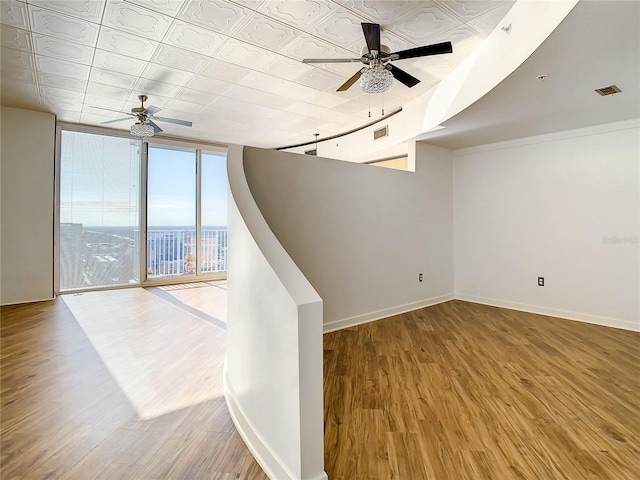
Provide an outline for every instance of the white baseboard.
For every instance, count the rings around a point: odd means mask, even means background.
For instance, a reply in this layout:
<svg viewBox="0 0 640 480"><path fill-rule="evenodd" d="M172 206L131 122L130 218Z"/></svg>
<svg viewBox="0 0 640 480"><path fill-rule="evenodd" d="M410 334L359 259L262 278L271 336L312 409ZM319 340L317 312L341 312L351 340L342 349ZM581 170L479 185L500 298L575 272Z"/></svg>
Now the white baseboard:
<svg viewBox="0 0 640 480"><path fill-rule="evenodd" d="M300 479L289 472L264 440L258 433L237 402L233 387L229 378L225 358L225 363L223 377L223 384L225 400L231 417L238 432L254 457L265 473L271 480L328 480L328 475L324 472L304 479Z"/></svg>
<svg viewBox="0 0 640 480"><path fill-rule="evenodd" d="M7 306L18 305L34 303L40 302L51 301L55 299L55 297L48 297L46 298L34 299L28 300L14 301L0 304L0 306Z"/></svg>
<svg viewBox="0 0 640 480"><path fill-rule="evenodd" d="M565 319L609 327L633 331L640 332L640 324L626 321L618 319L568 311L540 306L519 303L465 294L455 293L455 299L492 306L555 317Z"/></svg>
<svg viewBox="0 0 640 480"><path fill-rule="evenodd" d="M327 333L362 324L390 317L396 315L446 302L454 299L453 294L441 295L443 296L434 297L411 303L352 317L323 324L323 332Z"/></svg>

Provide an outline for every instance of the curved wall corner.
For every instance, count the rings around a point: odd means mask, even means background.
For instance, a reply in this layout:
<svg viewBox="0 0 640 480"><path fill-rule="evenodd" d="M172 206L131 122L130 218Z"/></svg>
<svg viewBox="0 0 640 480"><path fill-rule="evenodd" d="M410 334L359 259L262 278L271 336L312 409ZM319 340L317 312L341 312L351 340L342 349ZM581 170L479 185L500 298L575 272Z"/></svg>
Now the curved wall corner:
<svg viewBox="0 0 640 480"><path fill-rule="evenodd" d="M227 349L224 378L226 403L239 433L267 475L273 480L326 480L328 475L324 472L322 327L323 307L322 300L282 247L267 225L251 194L244 172L243 146L229 146L227 165L230 189L229 216L229 244Z"/></svg>

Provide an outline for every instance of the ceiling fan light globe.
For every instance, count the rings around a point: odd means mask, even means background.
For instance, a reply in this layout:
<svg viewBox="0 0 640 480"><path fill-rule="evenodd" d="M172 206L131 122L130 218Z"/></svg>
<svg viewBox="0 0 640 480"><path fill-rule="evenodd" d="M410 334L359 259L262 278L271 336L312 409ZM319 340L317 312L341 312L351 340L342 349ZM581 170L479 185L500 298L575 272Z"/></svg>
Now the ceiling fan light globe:
<svg viewBox="0 0 640 480"><path fill-rule="evenodd" d="M362 74L359 79L361 90L366 93L381 93L389 90L393 82L393 76L391 72L387 70L381 65L377 65L366 69Z"/></svg>
<svg viewBox="0 0 640 480"><path fill-rule="evenodd" d="M139 137L150 137L154 136L154 129L151 125L144 123L138 122L132 125L130 129L130 133L134 136Z"/></svg>

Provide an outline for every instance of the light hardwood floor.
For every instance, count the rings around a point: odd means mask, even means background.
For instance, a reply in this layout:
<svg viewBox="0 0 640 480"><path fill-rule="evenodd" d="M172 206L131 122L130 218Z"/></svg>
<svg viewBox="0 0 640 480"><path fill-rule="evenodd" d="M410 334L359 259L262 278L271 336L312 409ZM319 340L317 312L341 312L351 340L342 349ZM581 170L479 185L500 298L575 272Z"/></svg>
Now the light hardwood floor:
<svg viewBox="0 0 640 480"><path fill-rule="evenodd" d="M640 480L640 334L543 316L454 301L395 317L327 334L324 338L325 388L325 467L330 479L481 480L539 479L598 480Z"/></svg>
<svg viewBox="0 0 640 480"><path fill-rule="evenodd" d="M1 349L1 478L30 480L49 479L79 480L240 479L262 480L267 479L236 432L227 411L222 389L222 368L225 349L226 285L195 284L178 287L122 290L71 295L52 301L2 308Z"/></svg>
<svg viewBox="0 0 640 480"><path fill-rule="evenodd" d="M555 479L637 480L640 476L640 425L640 334L455 301L325 335L325 468L331 480L346 479L466 480ZM221 375L225 344L226 285L196 284L183 286L90 293L47 302L2 308L1 349L2 479L129 480L267 479L233 428L222 395Z"/></svg>

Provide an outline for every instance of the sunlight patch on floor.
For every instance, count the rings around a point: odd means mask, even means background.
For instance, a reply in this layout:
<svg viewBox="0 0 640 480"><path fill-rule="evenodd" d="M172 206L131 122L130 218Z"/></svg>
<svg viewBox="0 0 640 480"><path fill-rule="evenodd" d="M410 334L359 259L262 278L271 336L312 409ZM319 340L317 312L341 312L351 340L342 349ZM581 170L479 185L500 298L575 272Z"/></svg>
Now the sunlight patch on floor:
<svg viewBox="0 0 640 480"><path fill-rule="evenodd" d="M151 418L222 396L223 390L221 381L226 343L224 331L141 288L128 289L65 295L62 297L111 374L142 419ZM201 300L206 303L207 292Z"/></svg>

